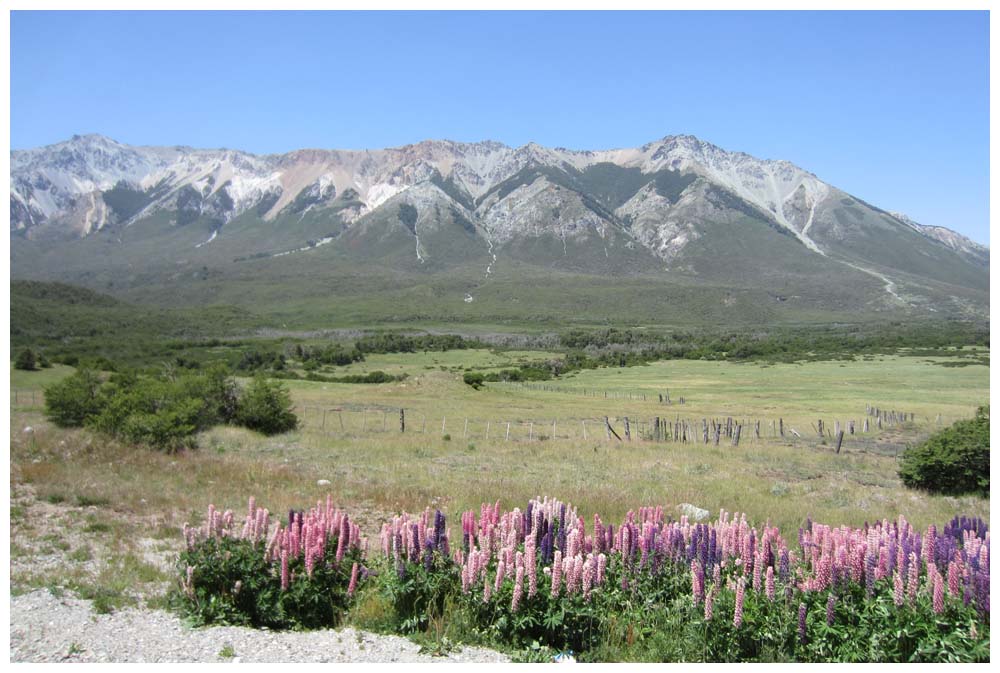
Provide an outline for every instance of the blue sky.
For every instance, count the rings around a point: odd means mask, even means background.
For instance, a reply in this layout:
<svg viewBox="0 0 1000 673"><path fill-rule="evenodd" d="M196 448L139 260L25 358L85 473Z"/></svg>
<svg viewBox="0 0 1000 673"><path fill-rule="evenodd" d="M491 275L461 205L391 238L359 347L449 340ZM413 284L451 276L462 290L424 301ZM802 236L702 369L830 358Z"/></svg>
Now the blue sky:
<svg viewBox="0 0 1000 673"><path fill-rule="evenodd" d="M515 146L529 142L580 149L634 146L671 134L691 133L727 149L791 161L876 206L905 212L920 222L951 227L985 244L989 230L989 21L987 12L781 12L545 13L74 12L13 12L11 16L11 147L26 148L64 140L75 133L99 132L126 143L231 147L256 152L281 152L305 147L378 148L438 137L466 141L493 139Z"/></svg>

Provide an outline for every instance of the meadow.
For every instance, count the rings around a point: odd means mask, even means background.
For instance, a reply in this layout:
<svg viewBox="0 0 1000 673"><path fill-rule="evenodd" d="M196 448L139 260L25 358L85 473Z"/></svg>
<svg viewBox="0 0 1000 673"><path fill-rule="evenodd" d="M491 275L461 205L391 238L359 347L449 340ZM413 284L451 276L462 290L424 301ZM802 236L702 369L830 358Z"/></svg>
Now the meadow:
<svg viewBox="0 0 1000 673"><path fill-rule="evenodd" d="M982 347L787 363L668 360L637 366L577 370L547 382L487 383L477 390L462 381L468 371L490 372L563 356L557 352L473 349L436 352L368 354L364 361L323 371L336 376L382 371L403 379L381 385L285 380L300 423L296 430L269 438L239 427L219 426L197 435L197 449L170 454L125 444L84 429L58 429L43 417L43 389L75 371L62 363L32 373L11 369L11 586L14 594L40 587L90 598L101 612L140 602L161 608L178 580L174 564L184 547L180 531L185 524L204 525L206 503L240 513L251 495L275 513L301 508L330 497L375 546L380 527L401 513L440 509L456 536L462 513L496 501L506 511L545 495L573 505L583 520L623 521L637 507L661 507L666 519L680 520L688 504L708 511L710 522L722 511L744 513L751 526L779 528L786 539L811 521L858 527L903 516L918 531L961 515L989 520L989 499L934 495L905 488L897 474L899 453L938 429L973 414L989 397L988 352ZM588 657L606 660L689 657L691 617L675 617L649 626L647 649L632 647L632 635L608 631ZM412 616L404 630L437 648L457 638L516 648L523 646L469 628L467 611L447 617ZM346 620L362 628L396 632L399 608L372 588L351 609ZM744 423L741 441L702 442L701 420L727 421ZM808 652L791 655L786 642L765 654L713 649L710 658L826 657L819 642ZM695 431L691 442L653 436L655 417L671 424L687 420ZM907 420L878 426L868 407L905 413ZM856 424L837 454L831 429ZM624 439L624 417L630 418L631 440L618 441L604 429L605 418ZM663 638L688 644L667 650ZM787 610L766 618L787 621ZM480 615L493 630L500 623ZM546 649L516 656L531 659ZM783 635L795 628L782 622Z"/></svg>
<svg viewBox="0 0 1000 673"><path fill-rule="evenodd" d="M584 370L544 384L491 383L476 391L461 381L466 368L486 370L555 354L468 350L405 354L376 354L338 371L408 374L402 381L376 385L286 381L301 422L299 430L269 438L239 428L219 427L198 436L199 450L168 456L123 446L84 432L51 428L23 391L37 390L73 370L61 365L37 372L12 372L12 388L21 392L12 410L12 481L30 483L42 498L53 496L68 501L100 495L115 510L146 512L169 510L175 521L196 520L209 499L221 508L239 508L249 493L282 509L332 495L355 512L419 511L430 505L452 514L498 498L506 507L545 494L573 503L585 515L619 517L638 504L660 505L677 517L679 504L690 503L716 514L721 509L745 512L750 520L794 530L808 517L852 525L904 515L917 526L944 521L959 513L989 518L989 502L978 498L934 496L905 489L896 474L896 454L940 427L971 415L989 397L988 366L942 367L955 358L899 355L794 364L663 361L644 366ZM739 445L700 441L701 418L761 420L760 439L746 427ZM649 434L655 416L669 420L688 419L699 428L696 442L650 441ZM914 414L914 420L878 429L872 417L869 433L861 433L866 404ZM858 433L846 436L838 455L831 436L819 437L815 425L821 418L828 429L854 419ZM632 441L607 439L604 416L621 436L626 415L632 422ZM406 432L399 432L399 409L406 413ZM787 432L775 437L779 417ZM660 403L662 393L669 393L672 404ZM30 443L20 429L31 425Z"/></svg>

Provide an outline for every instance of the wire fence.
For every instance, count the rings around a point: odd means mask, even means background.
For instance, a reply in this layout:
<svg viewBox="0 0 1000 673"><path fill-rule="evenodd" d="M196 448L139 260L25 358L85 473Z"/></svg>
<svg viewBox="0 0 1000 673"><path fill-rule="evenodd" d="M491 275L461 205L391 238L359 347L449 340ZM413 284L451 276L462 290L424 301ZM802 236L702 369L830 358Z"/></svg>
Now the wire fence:
<svg viewBox="0 0 1000 673"><path fill-rule="evenodd" d="M444 437L473 441L506 441L523 442L559 440L631 442L635 441L711 445L727 444L737 446L778 440L792 443L827 444L837 451L850 447L857 451L896 455L902 445L880 441L877 434L886 428L917 421L915 414L879 415L873 423L871 411L860 419L826 421L819 419L804 426L800 422L788 423L784 418L766 419L747 417L697 418L654 416L561 417L557 418L489 418L440 415L395 407L345 404L332 406L300 405L295 410L305 431L326 436L345 436L358 437L373 434L413 434Z"/></svg>

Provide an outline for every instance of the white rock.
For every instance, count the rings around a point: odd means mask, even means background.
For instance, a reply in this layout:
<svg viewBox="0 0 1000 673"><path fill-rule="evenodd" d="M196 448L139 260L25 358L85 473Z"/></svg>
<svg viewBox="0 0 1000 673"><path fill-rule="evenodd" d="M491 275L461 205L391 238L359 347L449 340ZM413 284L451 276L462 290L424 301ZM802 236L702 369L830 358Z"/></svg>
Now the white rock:
<svg viewBox="0 0 1000 673"><path fill-rule="evenodd" d="M328 486L332 483L329 480L325 479L321 479L317 481L317 486Z"/></svg>
<svg viewBox="0 0 1000 673"><path fill-rule="evenodd" d="M677 508L681 513L685 515L690 519L697 521L699 521L709 516L709 511L698 507L689 503L682 503Z"/></svg>

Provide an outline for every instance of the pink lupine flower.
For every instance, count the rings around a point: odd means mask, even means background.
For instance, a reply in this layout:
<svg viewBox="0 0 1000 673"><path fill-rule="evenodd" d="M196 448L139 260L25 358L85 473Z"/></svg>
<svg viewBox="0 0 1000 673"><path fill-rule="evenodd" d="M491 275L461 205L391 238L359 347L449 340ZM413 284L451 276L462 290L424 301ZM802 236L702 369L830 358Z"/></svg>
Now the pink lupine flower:
<svg viewBox="0 0 1000 673"><path fill-rule="evenodd" d="M894 587L893 602L898 607L902 607L904 600L904 585L902 576L898 570L894 574L893 579Z"/></svg>
<svg viewBox="0 0 1000 673"><path fill-rule="evenodd" d="M909 575L907 589L907 597L911 603L915 601L918 587L919 563L915 552L911 552L910 557Z"/></svg>
<svg viewBox="0 0 1000 673"><path fill-rule="evenodd" d="M552 566L551 589L551 596L554 598L559 596L562 574L562 555L560 551L555 550Z"/></svg>
<svg viewBox="0 0 1000 673"><path fill-rule="evenodd" d="M733 626L737 628L741 626L743 619L744 598L745 586L745 578L741 576L738 581L736 591L734 617Z"/></svg>
<svg viewBox="0 0 1000 673"><path fill-rule="evenodd" d="M937 615L944 611L944 600L943 579L940 573L935 572L933 581L932 594L932 602L933 610Z"/></svg>
<svg viewBox="0 0 1000 673"><path fill-rule="evenodd" d="M281 586L282 590L287 590L290 584L289 565L289 554L288 550L283 550L281 553Z"/></svg>
<svg viewBox="0 0 1000 673"><path fill-rule="evenodd" d="M761 580L762 566L764 562L763 552L759 551L755 553L755 557L752 574L752 587L754 592L759 592L761 587Z"/></svg>
<svg viewBox="0 0 1000 673"><path fill-rule="evenodd" d="M921 555L926 565L934 564L934 556L936 540L936 528L934 525L930 525L925 533L921 550Z"/></svg>
<svg viewBox="0 0 1000 673"><path fill-rule="evenodd" d="M571 559L570 582L572 589L568 589L570 593L574 593L580 589L582 578L582 572L583 560L581 556L577 555Z"/></svg>
<svg viewBox="0 0 1000 673"><path fill-rule="evenodd" d="M518 564L516 569L514 589L512 598L511 611L516 613L518 611L523 594L524 589L523 585L524 573L524 564Z"/></svg>
<svg viewBox="0 0 1000 673"><path fill-rule="evenodd" d="M537 593L537 570L536 566L537 560L535 546L533 541L529 541L526 545L525 561L526 571L528 578L528 597L531 598Z"/></svg>
<svg viewBox="0 0 1000 673"><path fill-rule="evenodd" d="M506 566L505 562L502 558L498 563L497 570L494 582L493 590L497 593L499 592L501 585L506 573Z"/></svg>
<svg viewBox="0 0 1000 673"><path fill-rule="evenodd" d="M594 569L595 562L592 552L583 564L581 579L583 592L585 600L589 600L594 578L595 568Z"/></svg>
<svg viewBox="0 0 1000 673"><path fill-rule="evenodd" d="M767 567L765 582L765 593L768 601L774 602L775 594L774 570L772 565Z"/></svg>
<svg viewBox="0 0 1000 673"><path fill-rule="evenodd" d="M607 565L607 557L603 552L598 555L597 567L596 584L599 585L603 584Z"/></svg>
<svg viewBox="0 0 1000 673"><path fill-rule="evenodd" d="M489 603L492 595L492 583L488 581L484 581L483 599L483 603Z"/></svg>
<svg viewBox="0 0 1000 673"><path fill-rule="evenodd" d="M356 589L358 577L359 569L359 565L357 562L353 562L352 568L351 575L347 591L347 594L349 597L353 595Z"/></svg>
<svg viewBox="0 0 1000 673"><path fill-rule="evenodd" d="M955 596L959 595L959 586L961 573L959 564L954 561L950 561L948 568L948 590L950 595Z"/></svg>
<svg viewBox="0 0 1000 673"><path fill-rule="evenodd" d="M713 614L713 606L714 598L717 588L716 586L713 586L712 590L708 592L705 598L704 617L706 621L711 621Z"/></svg>

